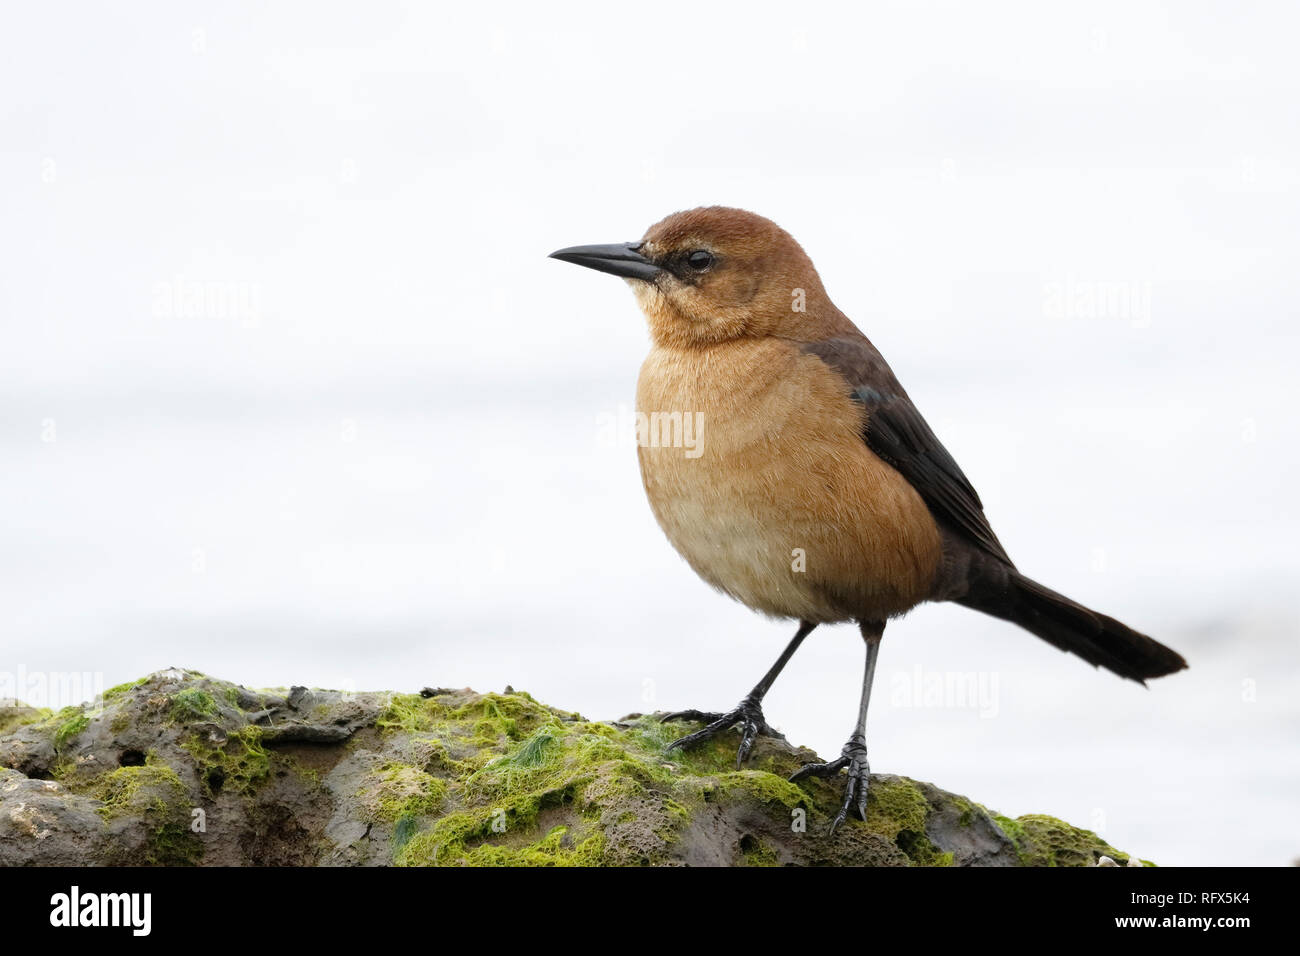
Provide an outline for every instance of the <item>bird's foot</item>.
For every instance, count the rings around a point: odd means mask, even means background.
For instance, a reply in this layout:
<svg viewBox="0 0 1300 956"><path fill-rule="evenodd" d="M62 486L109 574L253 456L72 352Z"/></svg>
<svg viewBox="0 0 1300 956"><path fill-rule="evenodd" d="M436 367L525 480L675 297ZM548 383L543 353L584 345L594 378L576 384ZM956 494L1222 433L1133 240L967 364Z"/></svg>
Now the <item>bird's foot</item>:
<svg viewBox="0 0 1300 956"><path fill-rule="evenodd" d="M775 736L775 731L766 723L761 707L760 700L748 695L735 709L727 713L705 712L694 710L685 710L668 714L661 718L662 722L682 720L703 722L707 725L702 729L672 742L665 750L687 749L739 724L742 736L737 756L737 768L744 764L758 735Z"/></svg>
<svg viewBox="0 0 1300 956"><path fill-rule="evenodd" d="M855 810L858 818L865 821L870 770L868 762L865 738L861 735L855 734L844 747L840 757L830 762L807 764L790 776L789 780L793 782L812 776L830 777L839 775L840 771L847 768L848 772L843 803L830 828L830 835L847 819L850 810Z"/></svg>

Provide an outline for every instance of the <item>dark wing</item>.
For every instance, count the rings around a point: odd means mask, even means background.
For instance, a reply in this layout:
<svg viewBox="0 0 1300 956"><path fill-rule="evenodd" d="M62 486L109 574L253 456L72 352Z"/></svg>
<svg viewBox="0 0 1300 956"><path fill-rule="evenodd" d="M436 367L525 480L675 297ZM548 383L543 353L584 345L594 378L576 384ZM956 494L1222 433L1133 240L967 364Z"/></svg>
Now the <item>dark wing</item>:
<svg viewBox="0 0 1300 956"><path fill-rule="evenodd" d="M803 350L819 358L843 377L851 398L867 410L864 439L872 451L902 474L924 500L935 518L1008 566L1013 566L985 517L977 492L905 393L880 354L865 337L832 339L803 345Z"/></svg>

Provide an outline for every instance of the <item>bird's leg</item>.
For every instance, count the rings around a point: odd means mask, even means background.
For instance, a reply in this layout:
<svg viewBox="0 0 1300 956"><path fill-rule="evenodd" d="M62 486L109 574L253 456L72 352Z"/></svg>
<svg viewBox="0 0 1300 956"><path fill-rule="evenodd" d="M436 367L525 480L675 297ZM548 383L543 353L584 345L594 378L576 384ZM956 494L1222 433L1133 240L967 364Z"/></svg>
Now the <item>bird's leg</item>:
<svg viewBox="0 0 1300 956"><path fill-rule="evenodd" d="M758 735L772 735L772 730L765 720L761 707L763 698L805 638L817 626L814 622L801 621L798 631L773 666L737 707L728 713L704 712L696 710L685 710L665 715L661 721L687 720L707 723L703 729L674 741L666 749L684 749L711 738L737 724L742 726L742 737L737 758L737 767L741 766L747 758Z"/></svg>
<svg viewBox="0 0 1300 956"><path fill-rule="evenodd" d="M843 803L830 828L831 835L845 821L851 809L856 810L858 818L865 821L870 769L868 764L865 734L867 714L877 657L884 628L884 622L862 622L860 626L866 645L866 661L859 710L854 732L842 750L841 756L834 761L804 765L789 778L792 782L810 776L836 776L846 767L848 772Z"/></svg>

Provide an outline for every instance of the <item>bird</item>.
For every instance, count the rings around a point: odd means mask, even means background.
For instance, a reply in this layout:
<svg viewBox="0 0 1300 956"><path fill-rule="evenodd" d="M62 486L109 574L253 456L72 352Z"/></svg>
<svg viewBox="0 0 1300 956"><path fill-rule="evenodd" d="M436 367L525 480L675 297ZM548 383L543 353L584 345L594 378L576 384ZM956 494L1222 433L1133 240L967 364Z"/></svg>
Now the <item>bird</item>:
<svg viewBox="0 0 1300 956"><path fill-rule="evenodd" d="M855 622L866 647L863 680L854 730L837 759L804 765L789 778L844 777L843 801L829 828L832 834L851 814L865 821L870 777L865 724L885 624L925 602L953 602L1013 623L1066 652L1140 684L1188 666L1178 652L1025 576L1016 568L991 526L977 491L920 413L875 345L833 304L811 259L791 235L771 220L742 209L711 205L673 213L649 228L638 242L562 247L550 257L626 279L648 323L651 345L637 381L638 455L643 485L653 514L672 546L704 582L764 616L798 623L796 632L776 662L735 708L727 712L679 711L661 718L706 724L669 746L686 749L739 726L738 766L744 765L758 736L773 734L761 707L768 691L809 634L820 625ZM693 425L692 442L683 441L679 420Z"/></svg>

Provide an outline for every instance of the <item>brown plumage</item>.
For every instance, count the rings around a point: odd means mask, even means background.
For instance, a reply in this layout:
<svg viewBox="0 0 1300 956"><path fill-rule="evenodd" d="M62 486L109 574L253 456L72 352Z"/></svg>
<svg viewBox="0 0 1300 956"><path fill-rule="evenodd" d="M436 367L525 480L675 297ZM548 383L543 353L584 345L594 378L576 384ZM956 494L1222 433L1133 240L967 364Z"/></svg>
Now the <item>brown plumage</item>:
<svg viewBox="0 0 1300 956"><path fill-rule="evenodd" d="M1061 648L1137 681L1181 670L1186 662L1171 649L1020 575L990 527L976 491L916 409L875 347L830 300L810 259L792 237L769 220L743 210L709 207L673 214L650 228L639 243L565 248L553 256L627 278L648 321L653 345L641 371L636 397L639 414L696 416L699 446L691 450L665 442L642 442L638 451L645 489L653 512L671 543L705 581L761 613L801 621L799 632L776 665L737 709L729 713L669 715L710 719L709 727L678 742L686 746L738 723L743 727L739 759L743 761L756 734L766 730L760 700L806 634L819 623L858 621L867 643L867 664L858 724L839 761L807 767L799 774L850 771L845 803L833 827L853 808L863 815L867 782L864 717L883 623L927 600L950 600L1014 622Z"/></svg>
<svg viewBox="0 0 1300 956"><path fill-rule="evenodd" d="M940 531L918 492L863 442L864 411L848 399L836 372L789 340L767 337L732 340L705 348L656 347L642 366L636 404L641 412L679 411L701 415L701 455L688 459L681 448L640 446L638 451L646 493L657 520L673 545L703 579L750 607L769 615L823 623L851 620L883 620L907 611L930 596L942 555Z"/></svg>

